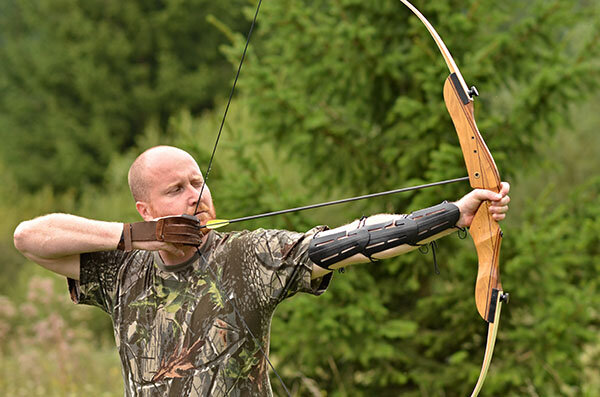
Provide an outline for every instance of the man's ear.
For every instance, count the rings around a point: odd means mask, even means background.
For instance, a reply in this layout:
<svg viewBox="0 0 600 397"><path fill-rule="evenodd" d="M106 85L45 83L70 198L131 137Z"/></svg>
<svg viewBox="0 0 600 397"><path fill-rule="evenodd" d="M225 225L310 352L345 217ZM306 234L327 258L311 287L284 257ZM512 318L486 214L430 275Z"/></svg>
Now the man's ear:
<svg viewBox="0 0 600 397"><path fill-rule="evenodd" d="M154 218L151 213L149 204L145 202L141 201L137 201L136 204L136 208L138 212L145 221L150 221L154 219Z"/></svg>

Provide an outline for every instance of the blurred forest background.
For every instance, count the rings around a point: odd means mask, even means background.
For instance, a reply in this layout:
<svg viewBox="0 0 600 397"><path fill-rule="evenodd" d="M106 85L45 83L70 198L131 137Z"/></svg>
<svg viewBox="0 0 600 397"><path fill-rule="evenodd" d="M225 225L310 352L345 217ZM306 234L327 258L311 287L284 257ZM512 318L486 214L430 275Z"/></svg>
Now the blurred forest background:
<svg viewBox="0 0 600 397"><path fill-rule="evenodd" d="M97 309L71 305L64 280L25 260L14 248L11 234L19 222L45 213L66 212L109 221L139 220L126 184L127 167L140 152L155 144L172 144L190 151L205 171L255 6L254 0L117 1L113 0L2 0L0 6L0 254L4 258L0 275L0 394L13 396L122 395L122 380L109 317ZM600 3L596 1L532 0L431 0L414 2L443 37L468 84L477 85L476 119L504 179L512 183L512 208L504 227L501 269L504 288L512 294L510 304L504 307L495 355L482 396L600 396L600 175L600 45ZM423 24L397 0L265 0L228 116L209 182L219 215L229 218L466 175L455 131L443 103L442 86L449 71ZM297 296L279 307L272 326L271 357L286 383L296 396L468 396L479 374L487 330L474 305L474 284L477 267L472 241L451 236L440 241L437 257L442 274L435 274L431 255L412 253L396 259L352 268L338 275L327 293L320 297ZM366 214L410 211L457 198L470 190L466 183L252 222L239 226L306 230L317 224L340 225ZM271 380L276 394L284 395L278 380Z"/></svg>

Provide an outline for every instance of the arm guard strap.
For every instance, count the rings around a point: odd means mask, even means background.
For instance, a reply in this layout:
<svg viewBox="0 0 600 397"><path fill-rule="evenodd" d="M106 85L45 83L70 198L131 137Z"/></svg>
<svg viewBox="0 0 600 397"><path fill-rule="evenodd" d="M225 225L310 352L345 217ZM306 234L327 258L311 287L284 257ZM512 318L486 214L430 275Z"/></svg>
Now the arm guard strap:
<svg viewBox="0 0 600 397"><path fill-rule="evenodd" d="M414 212L403 218L371 225L366 225L351 231L343 231L323 236L316 235L311 241L308 250L309 258L318 266L330 270L329 266L348 258L359 253L369 258L374 254L404 244L415 245L419 242L428 238L449 228L454 227L459 218L460 214L458 207L452 203L444 202L441 204Z"/></svg>

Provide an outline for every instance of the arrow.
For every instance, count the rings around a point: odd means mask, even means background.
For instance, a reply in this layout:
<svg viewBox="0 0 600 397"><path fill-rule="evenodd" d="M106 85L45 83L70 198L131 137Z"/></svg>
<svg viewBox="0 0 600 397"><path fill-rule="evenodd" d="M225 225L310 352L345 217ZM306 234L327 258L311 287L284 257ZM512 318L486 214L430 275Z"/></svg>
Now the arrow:
<svg viewBox="0 0 600 397"><path fill-rule="evenodd" d="M453 183L470 180L468 176L467 177L463 177L425 184L369 194L326 202L309 205L287 209L247 216L242 217L229 220L223 219L216 219L208 221L205 225L199 226L211 229L217 229L233 223L268 217L288 213L312 209L360 200L376 197L404 192Z"/></svg>

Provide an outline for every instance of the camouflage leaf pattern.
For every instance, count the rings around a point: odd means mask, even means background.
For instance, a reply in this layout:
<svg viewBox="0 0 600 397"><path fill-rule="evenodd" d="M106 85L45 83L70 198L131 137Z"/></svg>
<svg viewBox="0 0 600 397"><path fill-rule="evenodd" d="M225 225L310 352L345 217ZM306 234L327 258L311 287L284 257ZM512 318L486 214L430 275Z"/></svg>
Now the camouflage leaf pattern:
<svg viewBox="0 0 600 397"><path fill-rule="evenodd" d="M307 255L308 244L313 235L325 227L318 227L304 234L278 230L262 230L226 233L210 232L198 255L181 265L166 267L157 253L142 251L123 252L115 251L82 254L80 281L69 280L70 295L78 303L99 306L112 317L116 342L121 359L125 386L125 396L272 396L265 358L237 315L241 315L267 354L269 350L269 332L273 313L278 303L298 292L306 292L317 295L323 293L328 286L331 276L316 280L310 280L312 264ZM232 298L237 309L233 311Z"/></svg>

